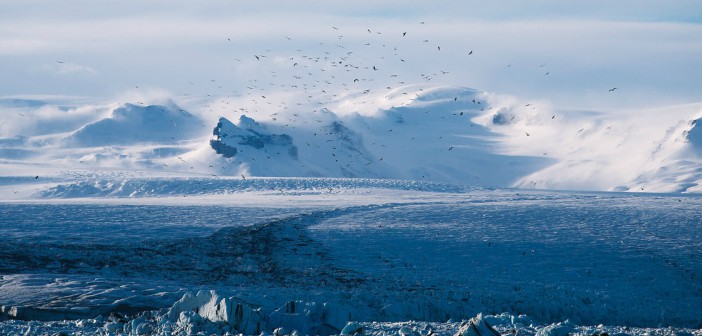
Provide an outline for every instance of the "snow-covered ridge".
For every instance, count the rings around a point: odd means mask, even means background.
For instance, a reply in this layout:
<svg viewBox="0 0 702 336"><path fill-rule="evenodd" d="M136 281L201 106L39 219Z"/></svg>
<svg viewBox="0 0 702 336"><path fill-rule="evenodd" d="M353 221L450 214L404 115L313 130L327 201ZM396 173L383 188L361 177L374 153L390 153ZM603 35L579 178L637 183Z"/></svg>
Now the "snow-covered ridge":
<svg viewBox="0 0 702 336"><path fill-rule="evenodd" d="M700 116L701 105L693 104L638 111L576 111L560 110L543 101L525 102L518 99L466 88L425 84L405 86L378 92L341 92L325 103L291 93L280 95L269 93L262 101L245 96L213 101L204 107L191 106L186 109L168 101L152 105L142 104L54 108L48 103L11 101L6 108L16 113L7 125L23 123L19 133L7 129L0 133L0 174L14 175L28 165L42 173L42 166L63 167L67 170L136 170L152 174L166 173L226 176L368 178L397 179L492 187L653 192L699 192L702 187ZM48 123L47 119L60 126L55 133L46 132ZM27 126L26 121L36 123L37 127Z"/></svg>

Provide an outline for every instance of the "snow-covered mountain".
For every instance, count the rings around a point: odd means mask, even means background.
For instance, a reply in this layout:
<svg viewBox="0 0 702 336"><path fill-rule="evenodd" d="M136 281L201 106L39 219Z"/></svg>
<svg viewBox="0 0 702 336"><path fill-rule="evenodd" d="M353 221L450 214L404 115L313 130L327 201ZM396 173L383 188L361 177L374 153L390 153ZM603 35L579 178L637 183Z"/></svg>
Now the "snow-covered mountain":
<svg viewBox="0 0 702 336"><path fill-rule="evenodd" d="M387 178L420 180L496 186L509 186L517 177L546 166L548 159L499 154L495 145L497 135L484 126L476 124L471 120L484 114L485 94L471 89L438 87L406 87L381 97L369 95L361 98L390 101L388 106L374 111L345 113L327 109L320 109L307 114L300 112L280 111L274 117L266 116L260 122L242 114L237 126L223 116L214 131L210 147L247 175L262 176L311 176ZM348 105L360 104L357 97L342 102Z"/></svg>
<svg viewBox="0 0 702 336"><path fill-rule="evenodd" d="M83 126L64 139L66 143L72 146L92 147L110 145L129 145L143 143L167 143L176 140L190 139L196 134L198 121L193 115L173 104L169 106L157 105L140 106L127 103L113 110L110 116Z"/></svg>
<svg viewBox="0 0 702 336"><path fill-rule="evenodd" d="M114 169L163 173L247 176L386 178L485 186L549 189L638 191L651 192L698 192L702 190L702 131L700 127L701 103L647 110L598 112L559 110L544 102L530 102L466 88L422 84L375 92L340 93L324 103L292 95L282 97L276 106L268 96L265 106L245 96L231 102L242 107L233 110L227 101L181 107L172 102L149 105L137 104L73 106L63 104L57 113L46 114L47 105L60 106L55 102L28 100L3 100L2 108L9 123L25 125L15 131L0 128L0 151L3 175L17 175L29 164L40 174L42 167L91 170ZM46 131L47 120L60 125L54 133ZM26 124L42 125L40 129Z"/></svg>

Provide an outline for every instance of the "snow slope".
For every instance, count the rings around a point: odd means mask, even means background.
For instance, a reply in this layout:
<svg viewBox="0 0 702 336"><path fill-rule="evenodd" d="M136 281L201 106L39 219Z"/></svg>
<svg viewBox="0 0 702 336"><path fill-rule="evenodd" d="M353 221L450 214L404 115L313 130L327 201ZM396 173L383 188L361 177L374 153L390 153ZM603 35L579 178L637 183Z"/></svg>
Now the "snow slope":
<svg viewBox="0 0 702 336"><path fill-rule="evenodd" d="M531 112L531 117L510 127L499 127L494 129L509 136L506 146L510 151L557 158L553 165L529 175L521 177L515 186L524 188L594 190L644 191L661 192L700 192L700 143L695 137L698 130L694 121L699 118L702 108L701 104L694 104L646 110L620 111L605 113L564 111L540 112ZM520 148L516 141L524 142L526 146ZM534 111L539 108L530 106ZM529 137L522 136L528 133Z"/></svg>

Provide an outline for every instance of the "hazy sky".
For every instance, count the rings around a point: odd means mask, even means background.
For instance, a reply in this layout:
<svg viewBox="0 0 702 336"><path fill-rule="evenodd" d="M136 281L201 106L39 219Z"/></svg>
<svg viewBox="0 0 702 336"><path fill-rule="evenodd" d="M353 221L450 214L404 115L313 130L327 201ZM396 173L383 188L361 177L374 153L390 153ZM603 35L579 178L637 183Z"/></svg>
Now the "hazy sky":
<svg viewBox="0 0 702 336"><path fill-rule="evenodd" d="M137 90L163 90L175 96L222 95L237 94L251 85L279 91L297 80L313 85L331 81L338 90L356 79L373 89L427 81L464 86L531 99L543 99L572 108L633 107L702 101L702 2L698 1L455 1L366 1L340 2L318 1L9 1L0 1L0 96L35 95L64 95L108 98ZM347 63L356 67L354 71L340 68ZM330 68L332 61L342 62Z"/></svg>

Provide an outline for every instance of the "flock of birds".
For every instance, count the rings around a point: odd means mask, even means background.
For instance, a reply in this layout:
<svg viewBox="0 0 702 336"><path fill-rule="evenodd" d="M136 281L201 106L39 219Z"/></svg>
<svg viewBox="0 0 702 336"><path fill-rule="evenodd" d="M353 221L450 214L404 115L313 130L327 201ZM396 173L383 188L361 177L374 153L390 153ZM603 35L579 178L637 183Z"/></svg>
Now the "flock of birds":
<svg viewBox="0 0 702 336"><path fill-rule="evenodd" d="M423 48L426 55L439 59L442 48L425 37L413 37L411 32L404 31L399 34L388 34L369 28L360 35L356 32L348 32L355 37L348 38L341 27L331 26L329 38L314 43L304 39L299 44L294 36L284 35L280 46L282 52L269 49L252 53L249 59L241 57L231 59L240 73L252 74L250 79L236 79L246 84L238 90L226 91L226 80L210 79L206 86L220 92L208 93L207 97L218 97L202 107L212 114L216 113L231 120L237 120L239 115L256 116L267 115L267 123L275 124L282 129L295 128L297 123L307 123L307 118L300 118L301 114L313 115L323 111L333 110L333 106L344 100L351 101L360 109L365 107L376 108L378 94L389 93L398 88L406 85L429 82L443 79L451 74L450 69L437 68L410 76L415 68L432 68L432 58L412 59L417 56L416 49ZM328 135L328 125L316 119L319 124L313 134ZM409 104L417 96L402 92L407 98L403 104ZM474 57L475 51L465 47L464 57ZM315 44L310 50L302 50L297 46ZM236 43L227 37L227 44L236 49ZM410 49L414 52L402 52ZM197 86L191 80L190 85Z"/></svg>
<svg viewBox="0 0 702 336"><path fill-rule="evenodd" d="M259 112L256 107L263 109L271 107L284 110L292 107L286 99L274 100L269 93L278 90L300 94L309 104L316 105L321 109L350 95L388 91L410 84L423 83L435 81L464 82L463 78L447 78L453 72L445 66L462 67L480 66L473 61L475 51L468 46L451 46L454 56L459 49L458 59L442 56L442 46L429 40L429 32L424 37L421 29L413 29L412 33L405 31L387 34L370 28L366 29L367 37L361 37L358 32L350 32L351 39L344 35L344 30L336 26L331 26L332 35L324 41L317 42L319 46L308 51L295 47L296 38L286 35L281 43L282 54L267 49L250 55L256 64L252 64L244 58L233 58L234 62L240 63L238 67L246 69L245 73L253 72L255 78L248 79L242 90L235 90L219 96L228 97L246 96L250 100L248 106L231 107L228 112L239 113ZM224 88L215 78L211 81L219 90ZM375 103L371 101L356 100L356 104ZM221 99L220 104L231 105L227 99ZM545 68L547 63L541 63L537 68ZM544 71L545 76L551 75L551 71ZM302 106L304 102L296 102L296 106ZM205 106L213 112L214 106ZM227 38L228 43L234 44L231 38ZM608 91L613 92L618 89L614 87ZM310 44L307 39L301 44ZM426 25L423 20L419 25Z"/></svg>
<svg viewBox="0 0 702 336"><path fill-rule="evenodd" d="M370 29L366 29L367 37L359 37L358 32L350 32L353 37L348 38L340 27L331 26L332 33L326 41L317 42L318 46L307 50L296 48L296 38L285 35L279 45L284 52L278 53L269 49L251 54L250 60L256 60L253 64L243 57L232 59L241 74L252 73L255 78L243 79L246 85L239 90L219 92L208 96L236 97L248 96L251 103L266 106L270 105L282 109L288 109L287 101L273 101L268 93L277 90L300 93L310 103L321 106L341 99L345 93L358 93L365 94L388 90L408 84L434 81L450 75L450 70L432 66L436 63L454 63L440 57L442 46L422 36L413 37L411 33L404 31L396 35ZM209 79L212 85L208 88L223 90L226 79ZM474 56L474 50L464 47L460 54L466 59ZM229 110L234 113L246 112L247 107ZM425 71L409 75L416 69L425 69ZM230 37L226 41L235 48L235 44ZM310 45L310 41L304 38L301 44ZM221 100L222 104L227 104L227 100ZM462 67L468 64L455 64ZM240 77L235 81L243 81Z"/></svg>
<svg viewBox="0 0 702 336"><path fill-rule="evenodd" d="M251 53L249 59L242 56L229 59L235 69L234 75L210 80L206 84L187 83L197 92L209 91L206 96L213 98L202 107L209 112L226 117L231 120L237 120L239 115L268 115L267 123L276 124L282 128L294 128L301 114L312 114L327 110L345 100L351 101L359 108L377 108L377 95L388 94L407 85L434 82L459 82L465 79L453 77L451 67L479 67L476 56L481 53L470 46L447 45L442 51L442 45L434 41L430 32L421 30L426 22L419 22L420 27L408 27L407 31L395 31L388 33L369 28L365 32L353 31L345 32L341 27L329 26L329 37L322 41L312 42L307 38L283 35L278 51L267 49ZM410 104L419 94L408 92L401 92L406 98L402 104ZM551 70L546 71L546 63L535 65L546 76L551 76ZM226 39L227 48L237 49L236 43L230 37ZM325 125L320 124L316 133L323 134ZM448 146L448 151L453 151L456 146ZM613 92L619 88L613 87L608 92ZM512 68L512 64L507 64L506 68ZM298 46L308 46L304 50ZM234 85L235 90L227 90ZM182 93L188 97L192 93ZM477 105L482 102L473 100ZM451 56L446 55L448 49Z"/></svg>
<svg viewBox="0 0 702 336"><path fill-rule="evenodd" d="M332 109L343 101L350 101L360 110L366 108L377 108L377 97L408 85L435 82L459 82L465 79L452 77L452 67L479 67L476 57L480 52L467 45L459 46L451 45L443 51L440 44L432 41L430 33L423 34L421 28L414 27L409 31L387 33L369 28L364 32L353 31L348 33L351 37L346 37L344 29L331 25L329 38L314 43L303 37L299 42L295 36L285 35L277 46L281 51L267 49L251 53L248 59L242 56L231 59L234 68L238 69L235 79L241 86L236 90L226 91L228 79L210 79L205 87L219 91L207 93L207 97L217 97L202 107L212 114L218 114L232 120L237 120L239 115L255 116L268 115L267 123L275 124L281 128L295 128L298 122L308 123L299 114L313 114ZM406 98L402 104L409 104L420 95L410 92L401 92ZM550 76L552 70L545 71L546 63L541 63L536 66L546 76ZM320 124L314 135L326 133L325 124ZM226 38L226 44L236 50L237 44L230 38ZM308 49L302 49L297 47L312 44L316 45ZM456 146L448 146L448 151L453 151ZM451 50L451 56L445 55L446 50ZM614 87L608 91L613 92L618 89ZM512 68L512 64L507 64L506 68ZM240 78L242 74L250 79ZM457 60L455 50L459 50ZM191 80L189 85L196 86ZM474 99L473 103L482 104ZM381 156L376 161L383 161Z"/></svg>

